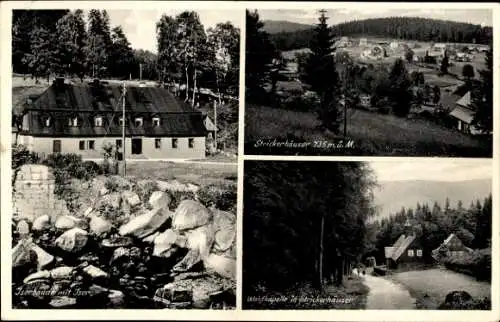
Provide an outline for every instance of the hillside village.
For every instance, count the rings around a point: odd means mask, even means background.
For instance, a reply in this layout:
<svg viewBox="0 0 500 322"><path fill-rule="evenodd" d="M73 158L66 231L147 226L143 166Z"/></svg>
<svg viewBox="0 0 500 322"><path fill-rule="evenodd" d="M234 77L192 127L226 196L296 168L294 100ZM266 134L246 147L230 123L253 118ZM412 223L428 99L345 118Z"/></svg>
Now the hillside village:
<svg viewBox="0 0 500 322"><path fill-rule="evenodd" d="M332 153L400 155L433 155L440 153L459 156L465 154L465 146L485 156L491 153L491 101L483 106L477 100L484 95L491 98L490 93L483 91L491 86L491 72L492 66L491 45L484 43L449 42L424 41L413 34L412 39L396 38L390 35L345 36L338 33L358 26L378 23L379 30L386 26L393 29L392 20L382 18L377 20L347 23L348 27L341 25L329 27L329 47L324 49L335 63L335 68L338 75L338 112L337 121L340 125L337 134L318 133L310 124L314 118L303 112L316 114L317 92L307 80L309 72L308 61L313 52L309 47L297 47L315 40L318 31L312 25L308 30L303 26L297 31L281 32L273 25L274 34L267 34L264 26L260 34L262 46L267 42L270 47L267 62L269 73L262 87L268 94L265 99L256 99L253 104L250 93L246 140L250 149L252 138L265 137L281 131L272 131L258 125L263 121L251 118L265 113L271 119L271 110L265 109L263 105L281 109L287 116L288 127L296 130L282 130L297 141L334 140L339 137L358 141L359 151L295 151L295 153ZM476 31L478 40L487 41L489 29L461 24L461 31L469 40ZM403 143L384 134L384 123L392 129L391 134L401 130L399 137L407 136ZM430 145L431 138L413 135L412 130L441 138L442 142L436 141ZM405 125L406 131L393 125L398 122ZM394 89L399 86L400 93L391 98ZM433 151L432 145L440 145L441 152ZM484 119L481 126L478 119L484 113ZM433 24L433 19L423 23ZM398 85L393 82L397 80L402 83ZM394 104L398 106L399 111L394 109ZM427 144L427 151L421 146ZM252 67L247 66L247 70L252 71ZM270 153L261 149L261 153Z"/></svg>

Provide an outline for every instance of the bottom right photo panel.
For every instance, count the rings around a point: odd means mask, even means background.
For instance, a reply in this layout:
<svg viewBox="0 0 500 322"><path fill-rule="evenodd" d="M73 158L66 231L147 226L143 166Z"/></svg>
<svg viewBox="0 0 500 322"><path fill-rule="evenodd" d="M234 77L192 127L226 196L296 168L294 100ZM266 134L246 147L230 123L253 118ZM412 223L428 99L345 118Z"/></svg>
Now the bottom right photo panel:
<svg viewBox="0 0 500 322"><path fill-rule="evenodd" d="M263 161L245 160L244 167L242 309L292 309L419 310L491 310L492 169L492 159L386 159L378 161Z"/></svg>

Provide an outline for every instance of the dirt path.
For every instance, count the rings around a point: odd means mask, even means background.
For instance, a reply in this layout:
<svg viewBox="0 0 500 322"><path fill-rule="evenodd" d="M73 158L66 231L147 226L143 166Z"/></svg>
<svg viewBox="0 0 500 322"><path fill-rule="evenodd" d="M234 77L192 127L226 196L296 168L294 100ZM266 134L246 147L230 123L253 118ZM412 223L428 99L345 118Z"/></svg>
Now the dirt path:
<svg viewBox="0 0 500 322"><path fill-rule="evenodd" d="M364 276L365 284L370 290L367 298L366 309L415 309L415 299L411 297L409 292L401 286L383 278L369 275Z"/></svg>

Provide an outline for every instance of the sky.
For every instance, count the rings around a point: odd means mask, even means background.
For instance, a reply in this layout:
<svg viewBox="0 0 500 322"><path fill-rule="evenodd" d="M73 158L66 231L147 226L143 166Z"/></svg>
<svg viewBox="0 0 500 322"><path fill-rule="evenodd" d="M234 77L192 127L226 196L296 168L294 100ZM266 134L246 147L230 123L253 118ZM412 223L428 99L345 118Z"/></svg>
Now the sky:
<svg viewBox="0 0 500 322"><path fill-rule="evenodd" d="M174 16L184 11L180 9L162 10L161 9L155 10L151 9L145 10L127 10L107 9L110 19L111 29L120 24L133 49L142 49L151 51L157 53L156 42L156 24L160 19L163 14ZM218 23L222 23L228 21L232 23L236 27L240 28L243 12L242 10L196 10L200 17L201 22L206 29L213 27ZM84 11L86 17L88 12Z"/></svg>
<svg viewBox="0 0 500 322"><path fill-rule="evenodd" d="M353 8L331 9L327 10L328 24L335 24L354 20L395 16L409 16L457 21L478 24L484 24L491 27L493 23L493 17L492 10L484 9L428 9L429 5L426 4L427 9L406 9L400 8L396 9L392 9L385 7L369 7L369 9ZM308 24L313 24L317 23L318 14L316 9L307 10L301 9L286 10L276 9L267 9L265 10L258 10L261 19L266 20L284 20L292 22Z"/></svg>
<svg viewBox="0 0 500 322"><path fill-rule="evenodd" d="M418 161L418 159L406 162L378 161L368 162L374 171L379 181L392 181L415 180L448 181L460 181L482 179L492 179L493 161L480 159L475 160L467 159L443 160Z"/></svg>

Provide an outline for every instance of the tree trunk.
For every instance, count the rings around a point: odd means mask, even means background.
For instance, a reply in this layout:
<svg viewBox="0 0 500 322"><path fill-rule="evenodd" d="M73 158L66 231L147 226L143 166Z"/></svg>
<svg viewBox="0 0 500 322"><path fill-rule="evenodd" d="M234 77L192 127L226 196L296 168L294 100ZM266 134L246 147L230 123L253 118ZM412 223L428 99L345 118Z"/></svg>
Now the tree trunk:
<svg viewBox="0 0 500 322"><path fill-rule="evenodd" d="M196 94L197 78L197 71L195 67L194 74L194 78L193 91L192 100L192 104L191 104L194 109L195 104Z"/></svg>
<svg viewBox="0 0 500 322"><path fill-rule="evenodd" d="M185 68L186 82L186 89L185 100L183 101L187 102L189 98L189 82L188 71L188 67L187 64Z"/></svg>
<svg viewBox="0 0 500 322"><path fill-rule="evenodd" d="M325 220L324 215L323 213L321 218L320 237L320 241L319 260L319 264L318 262L319 268L319 286L321 290L323 287L323 267L324 243L324 222Z"/></svg>

